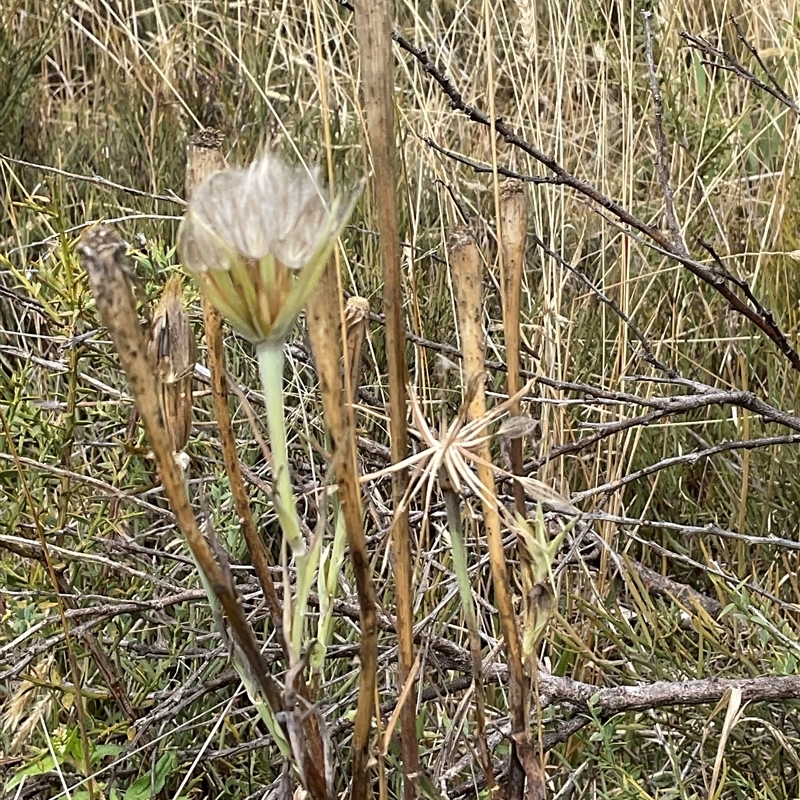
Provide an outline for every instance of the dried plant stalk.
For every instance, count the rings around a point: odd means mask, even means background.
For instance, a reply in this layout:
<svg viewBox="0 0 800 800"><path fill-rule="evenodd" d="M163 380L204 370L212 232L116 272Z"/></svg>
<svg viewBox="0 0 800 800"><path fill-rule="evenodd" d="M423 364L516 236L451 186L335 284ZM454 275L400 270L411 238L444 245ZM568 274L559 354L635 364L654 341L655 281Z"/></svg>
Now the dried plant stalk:
<svg viewBox="0 0 800 800"><path fill-rule="evenodd" d="M334 464L338 481L341 506L358 595L361 633L358 701L354 726L351 769L352 798L367 798L371 785L368 768L371 727L377 676L377 631L375 593L363 527L360 488L356 457L356 442L352 419L345 404L341 358L341 319L338 301L339 289L333 264L329 264L307 306L307 324L316 363L325 418L334 444Z"/></svg>
<svg viewBox="0 0 800 800"><path fill-rule="evenodd" d="M277 632L280 645L285 648L285 641L283 633L283 610L270 571L270 562L267 550L256 528L236 449L228 400L227 380L224 360L222 326L221 316L212 303L203 295L202 304L212 395L225 468L231 488L236 516L240 520L243 535L262 588L272 622ZM189 200L195 189L208 175L225 168L226 162L221 149L222 135L211 129L204 129L191 136L187 151L186 192Z"/></svg>
<svg viewBox="0 0 800 800"><path fill-rule="evenodd" d="M186 200L190 199L195 189L208 175L225 168L226 164L221 148L223 137L222 133L212 128L205 128L196 132L190 137L187 149L187 162L185 180Z"/></svg>
<svg viewBox="0 0 800 800"><path fill-rule="evenodd" d="M151 446L165 490L178 524L195 558L207 575L210 585L222 604L234 637L262 693L269 701L274 713L280 712L280 700L267 678L266 669L253 632L245 616L234 586L231 574L217 560L211 546L200 530L188 500L183 475L174 457L171 437L162 416L157 385L147 354L147 346L140 328L128 280L131 270L124 255L125 245L117 234L102 225L84 232L78 248L89 277L90 285L102 320L112 338L133 394Z"/></svg>
<svg viewBox="0 0 800 800"><path fill-rule="evenodd" d="M522 280L525 262L525 249L527 229L527 206L525 190L521 183L508 181L504 184L500 193L501 243L504 253L505 275L505 305L504 326L507 366L507 392L510 398L517 393L520 387L520 312ZM523 459L523 437L517 437L508 441L512 474L522 475ZM513 487L516 511L525 517L525 493L521 484L515 480ZM519 400L511 405L511 416L520 416Z"/></svg>
<svg viewBox="0 0 800 800"><path fill-rule="evenodd" d="M394 83L391 4L388 0L356 0L356 31L359 47L363 98L366 115L369 145L375 176L374 186L384 285L384 310L386 321L390 419L391 454L393 463L400 462L406 457L408 446L406 395L407 372L403 315L402 281L395 173ZM399 655L399 684L413 701L416 695L412 673L414 662L412 567L408 510L403 501L408 484L408 471L404 469L394 472L392 478L393 534ZM404 798L414 800L419 791L419 754L416 727L415 702L406 702L401 713L401 745L404 781ZM364 795L354 785L354 800Z"/></svg>
<svg viewBox="0 0 800 800"><path fill-rule="evenodd" d="M197 358L196 340L183 301L181 275L173 275L166 284L153 317L148 354L158 380L161 411L173 445L173 452L180 453L185 449L191 431L193 398L192 391L193 372Z"/></svg>
<svg viewBox="0 0 800 800"><path fill-rule="evenodd" d="M513 774L521 769L528 775L530 800L537 800L544 796L544 780L531 765L531 749L528 725L528 689L523 666L521 646L512 599L503 544L499 513L496 502L482 501L484 522L494 587L495 601L498 608L508 663L510 710L513 746L509 773ZM486 412L485 391L483 381L485 350L485 340L482 322L483 309L482 292L482 261L477 245L468 229L460 228L453 232L448 243L452 276L464 364L464 385L468 387L472 396L468 403L467 415L470 420L480 419ZM487 441L480 453L483 463L477 463L476 470L489 498L496 498L494 475L491 466L491 455Z"/></svg>

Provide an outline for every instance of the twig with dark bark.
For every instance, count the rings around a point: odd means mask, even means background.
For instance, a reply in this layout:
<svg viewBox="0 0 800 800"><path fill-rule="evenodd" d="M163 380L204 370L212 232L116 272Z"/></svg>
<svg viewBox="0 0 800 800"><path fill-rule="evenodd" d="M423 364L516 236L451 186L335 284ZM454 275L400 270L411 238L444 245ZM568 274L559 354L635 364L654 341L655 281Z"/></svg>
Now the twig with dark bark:
<svg viewBox="0 0 800 800"><path fill-rule="evenodd" d="M731 53L698 36L693 35L686 31L682 31L680 35L692 48L702 53L709 59L701 62L706 65L729 71L749 83L772 96L800 117L800 105L783 88L774 76L767 68L754 46L747 40L735 19L731 17L731 21L736 28L739 39L755 57L761 67L769 78L771 85L762 80L746 67Z"/></svg>
<svg viewBox="0 0 800 800"><path fill-rule="evenodd" d="M638 218L622 205L596 188L593 184L579 178L568 171L554 158L520 136L500 117L493 119L484 111L466 101L451 79L436 66L425 49L416 47L396 31L392 37L400 47L415 58L423 70L433 78L450 101L453 108L459 111L472 121L489 128L493 128L509 144L525 153L552 171L561 182L589 199L625 225L643 234L663 253L684 266L700 280L709 285L725 299L731 308L748 320L773 342L795 370L800 371L800 354L793 348L785 334L775 322L771 314L766 315L743 299L727 283L726 279L687 255L662 231Z"/></svg>

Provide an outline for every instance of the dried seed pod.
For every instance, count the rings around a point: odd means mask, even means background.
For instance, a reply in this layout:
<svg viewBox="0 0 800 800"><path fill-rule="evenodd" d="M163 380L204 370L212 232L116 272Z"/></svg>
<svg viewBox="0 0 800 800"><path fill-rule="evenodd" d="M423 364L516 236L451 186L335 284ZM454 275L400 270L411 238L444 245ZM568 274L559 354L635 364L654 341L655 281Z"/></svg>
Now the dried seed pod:
<svg viewBox="0 0 800 800"><path fill-rule="evenodd" d="M183 301L181 275L173 275L166 284L154 315L148 351L148 355L158 380L161 411L172 441L175 452L180 452L186 447L191 429L192 417L192 383L197 354L195 337Z"/></svg>
<svg viewBox="0 0 800 800"><path fill-rule="evenodd" d="M365 340L369 317L369 303L364 297L354 296L348 299L345 307L344 318L345 316L347 355L349 367L349 388L351 396L355 396L360 382L363 344Z"/></svg>

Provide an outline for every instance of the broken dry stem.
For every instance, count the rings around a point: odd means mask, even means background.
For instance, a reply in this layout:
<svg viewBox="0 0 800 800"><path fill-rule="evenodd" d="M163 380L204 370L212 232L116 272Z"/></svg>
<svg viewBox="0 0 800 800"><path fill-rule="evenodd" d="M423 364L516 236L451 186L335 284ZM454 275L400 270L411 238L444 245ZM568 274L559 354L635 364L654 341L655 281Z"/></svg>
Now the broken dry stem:
<svg viewBox="0 0 800 800"><path fill-rule="evenodd" d="M172 443L162 418L156 382L146 354L146 345L139 324L128 280L131 270L124 253L125 245L117 234L102 225L85 232L79 247L100 315L112 338L133 394L157 463L163 486L178 524L198 564L202 566L211 588L219 600L229 621L233 635L263 696L269 700L273 713L280 712L280 702L267 678L265 665L253 632L246 618L230 576L218 562L209 543L200 531L187 497L182 474L173 456Z"/></svg>
<svg viewBox="0 0 800 800"><path fill-rule="evenodd" d="M377 624L375 592L363 526L360 485L356 457L356 443L351 406L345 405L343 379L340 361L342 354L338 281L330 262L308 304L307 313L308 328L316 364L326 424L330 432L334 448L333 465L339 485L338 494L358 596L361 640L356 717L354 721L351 798L366 798L371 792L370 748L373 712L377 687Z"/></svg>
<svg viewBox="0 0 800 800"><path fill-rule="evenodd" d="M515 743L511 756L516 762L517 769L522 762L520 755L524 744L528 739L528 689L523 667L521 646L511 594L497 502L491 455L487 441L477 447L476 473L485 490L482 494L483 515L495 595L508 663L510 712L512 725L512 739ZM464 386L474 387L474 392L468 404L468 419L479 420L486 414L485 388L481 377L484 371L485 341L482 323L482 261L476 244L468 228L459 228L452 234L448 243L459 330L464 358ZM538 786L529 786L533 798L543 796L543 780L536 777Z"/></svg>
<svg viewBox="0 0 800 800"><path fill-rule="evenodd" d="M527 206L524 186L517 182L508 181L504 184L500 193L501 239L505 268L505 284L503 288L505 296L503 324L505 336L507 369L507 394L512 397L520 388L520 322L521 296L527 228ZM521 475L523 470L522 437L510 440L509 447L512 474ZM525 493L521 483L514 481L513 488L516 509L519 514L525 515ZM512 407L511 414L517 416L521 413L518 400Z"/></svg>
<svg viewBox="0 0 800 800"><path fill-rule="evenodd" d="M407 377L400 241L395 164L395 89L393 56L391 3L387 0L355 0L356 34L359 47L362 88L370 154L374 171L374 190L384 286L389 394L391 455L393 464L406 458L408 447L406 388ZM395 558L395 574L399 661L399 684L404 687L410 683L409 696L413 699L416 694L412 672L414 661L414 603L409 515L403 501L408 485L408 471L400 470L392 474L392 500L395 513L392 529L392 539ZM404 703L401 718L401 744L404 800L414 800L419 791L418 775L420 770L415 702ZM359 800L368 792L354 785L352 799Z"/></svg>

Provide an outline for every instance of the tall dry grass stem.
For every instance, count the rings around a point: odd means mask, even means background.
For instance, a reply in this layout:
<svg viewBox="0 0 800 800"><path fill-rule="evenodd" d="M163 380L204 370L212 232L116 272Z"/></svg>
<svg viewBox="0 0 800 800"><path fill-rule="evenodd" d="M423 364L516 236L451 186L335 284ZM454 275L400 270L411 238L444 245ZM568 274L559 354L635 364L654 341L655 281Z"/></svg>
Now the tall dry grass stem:
<svg viewBox="0 0 800 800"><path fill-rule="evenodd" d="M379 233L384 287L383 291L386 332L389 391L391 454L393 464L405 459L408 447L406 395L407 369L405 349L405 335L395 159L395 114L391 3L387 0L355 0L356 32L360 55L361 87L367 123L368 142L374 173L374 192L377 212L376 227ZM401 742L405 800L413 800L419 792L419 754L416 726L416 711L412 672L414 661L412 566L408 507L402 502L408 486L408 470L398 470L392 474L393 536L399 654L399 683L412 700L404 705L401 717Z"/></svg>
<svg viewBox="0 0 800 800"><path fill-rule="evenodd" d="M505 337L507 373L507 392L510 397L514 396L520 388L521 353L520 308L521 304L522 282L525 264L525 251L528 219L526 194L524 185L516 181L506 181L501 188L500 195L501 238L500 242L505 266L505 279L503 289L505 297L503 325ZM516 476L523 473L523 437L516 437L509 441L511 470ZM513 488L516 511L525 516L525 493L521 484L514 480ZM520 403L516 400L511 407L511 416L520 416Z"/></svg>
<svg viewBox="0 0 800 800"><path fill-rule="evenodd" d="M316 292L310 298L307 310L308 329L316 362L325 419L334 444L333 466L337 476L339 498L358 595L361 632L358 698L354 727L350 777L352 798L367 798L371 793L371 780L368 766L377 670L377 637L376 600L362 518L361 494L356 456L356 439L345 404L345 388L343 382L341 332L338 284L334 266L330 264L322 277Z"/></svg>
<svg viewBox="0 0 800 800"><path fill-rule="evenodd" d="M527 755L531 747L528 722L529 692L523 666L521 645L513 603L506 561L490 451L487 441L478 449L481 460L476 465L477 474L485 489L482 499L484 523L494 587L495 601L498 609L508 663L509 685L509 707L511 716L513 745L509 765L509 792L516 792L518 788L513 783L517 770L523 770L523 782L527 773L529 799L539 800L545 796L544 777L538 762ZM478 420L486 414L486 401L484 383L485 337L483 327L482 257L471 233L467 228L457 228L450 236L448 248L463 359L464 383L473 393L466 410L469 420Z"/></svg>

